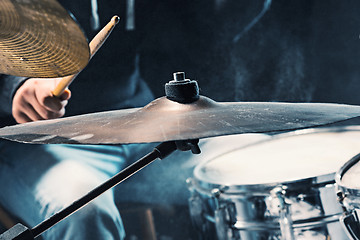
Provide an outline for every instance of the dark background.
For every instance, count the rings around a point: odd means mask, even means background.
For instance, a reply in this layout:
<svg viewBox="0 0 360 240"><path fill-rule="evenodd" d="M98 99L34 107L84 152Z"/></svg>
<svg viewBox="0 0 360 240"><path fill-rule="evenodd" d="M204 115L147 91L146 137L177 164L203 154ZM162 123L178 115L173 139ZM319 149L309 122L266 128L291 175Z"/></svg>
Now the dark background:
<svg viewBox="0 0 360 240"><path fill-rule="evenodd" d="M189 78L198 80L202 94L219 101L311 101L318 102L359 103L358 95L359 87L360 22L358 1L326 1L276 0L272 1L270 7L259 21L237 41L233 40L263 9L264 1L241 1L235 0L201 1L179 1L171 0L162 2L147 10L152 14L144 23L136 23L152 30L146 34L141 48L141 73L157 97L164 95L162 85L170 79L173 71L185 71Z"/></svg>

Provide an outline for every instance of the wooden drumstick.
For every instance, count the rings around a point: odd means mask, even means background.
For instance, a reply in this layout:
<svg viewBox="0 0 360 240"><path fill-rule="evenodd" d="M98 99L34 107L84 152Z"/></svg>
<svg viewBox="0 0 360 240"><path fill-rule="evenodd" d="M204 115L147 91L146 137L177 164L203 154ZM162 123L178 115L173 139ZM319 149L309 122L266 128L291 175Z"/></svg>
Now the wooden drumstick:
<svg viewBox="0 0 360 240"><path fill-rule="evenodd" d="M110 34L115 26L119 21L121 19L117 16L114 16L108 24L93 38L89 44L90 54L90 60L95 54L103 44ZM79 73L76 74L64 77L60 81L52 92L54 96L59 97L71 83L77 76Z"/></svg>

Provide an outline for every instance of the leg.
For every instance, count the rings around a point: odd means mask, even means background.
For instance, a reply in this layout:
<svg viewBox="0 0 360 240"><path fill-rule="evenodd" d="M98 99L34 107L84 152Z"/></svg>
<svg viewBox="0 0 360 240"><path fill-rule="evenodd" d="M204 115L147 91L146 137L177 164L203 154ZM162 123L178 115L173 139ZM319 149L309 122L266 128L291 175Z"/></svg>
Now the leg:
<svg viewBox="0 0 360 240"><path fill-rule="evenodd" d="M0 200L3 205L15 215L19 217L32 227L54 214L103 182L119 170L128 152L122 146L86 146L52 145L28 145L2 141L0 145L0 181L2 182ZM115 206L112 191L108 191L88 205L47 231L43 235L45 239L120 239L124 237L124 233L120 216Z"/></svg>

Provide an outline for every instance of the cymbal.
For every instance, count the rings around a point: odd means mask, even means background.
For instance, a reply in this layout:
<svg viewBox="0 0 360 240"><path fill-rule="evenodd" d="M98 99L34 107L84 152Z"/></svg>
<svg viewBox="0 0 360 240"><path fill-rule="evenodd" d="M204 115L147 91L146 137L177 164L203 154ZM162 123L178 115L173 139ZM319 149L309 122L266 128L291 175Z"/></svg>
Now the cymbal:
<svg viewBox="0 0 360 240"><path fill-rule="evenodd" d="M172 101L164 97L156 99L144 107L95 113L51 120L46 120L5 127L0 129L0 137L10 140L27 143L56 144L62 143L83 144L117 144L159 142L177 140L184 140L245 133L262 133L286 130L292 130L323 125L360 116L360 106L356 106L340 104L314 103L290 103L268 102L216 102L204 96L200 96L199 100L192 103L184 104Z"/></svg>
<svg viewBox="0 0 360 240"><path fill-rule="evenodd" d="M62 6L55 0L0 0L0 73L17 76L34 77L61 77L74 74L82 70L87 64L89 60L89 47L86 39L81 29Z"/></svg>

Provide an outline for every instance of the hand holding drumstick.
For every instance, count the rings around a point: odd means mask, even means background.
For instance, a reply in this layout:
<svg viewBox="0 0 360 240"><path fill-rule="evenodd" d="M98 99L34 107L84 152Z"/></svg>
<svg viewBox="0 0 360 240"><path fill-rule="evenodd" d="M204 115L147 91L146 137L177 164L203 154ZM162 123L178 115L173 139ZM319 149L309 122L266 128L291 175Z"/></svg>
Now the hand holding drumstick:
<svg viewBox="0 0 360 240"><path fill-rule="evenodd" d="M78 74L67 76L68 77L48 79L31 78L26 81L16 92L13 99L12 112L13 116L18 123L22 123L40 120L51 119L62 117L65 113L65 107L71 96L71 92L67 88L76 77ZM90 59L92 58L110 34L114 27L119 21L119 17L114 16L111 20L94 38L89 44L90 52Z"/></svg>

